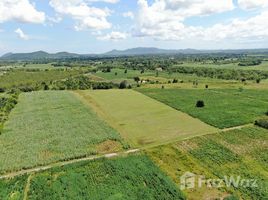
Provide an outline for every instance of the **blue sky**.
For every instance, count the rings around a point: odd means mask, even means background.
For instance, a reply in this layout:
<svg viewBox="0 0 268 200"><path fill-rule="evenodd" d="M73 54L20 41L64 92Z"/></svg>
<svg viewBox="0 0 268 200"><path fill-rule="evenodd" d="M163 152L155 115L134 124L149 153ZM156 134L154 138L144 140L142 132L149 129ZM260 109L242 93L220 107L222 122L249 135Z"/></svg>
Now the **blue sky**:
<svg viewBox="0 0 268 200"><path fill-rule="evenodd" d="M50 52L66 51L80 53L100 53L115 49L124 49L136 47L155 47L169 49L193 48L198 49L226 49L249 48L268 48L268 0L153 0L41 0L1 0L0 5L0 55L9 52L28 52L42 50Z"/></svg>

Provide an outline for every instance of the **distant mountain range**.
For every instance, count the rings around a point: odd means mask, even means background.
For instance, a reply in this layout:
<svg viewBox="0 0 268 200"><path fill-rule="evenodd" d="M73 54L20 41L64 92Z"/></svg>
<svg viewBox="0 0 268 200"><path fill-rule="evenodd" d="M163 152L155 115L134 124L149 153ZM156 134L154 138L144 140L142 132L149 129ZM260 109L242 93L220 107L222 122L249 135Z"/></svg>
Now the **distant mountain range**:
<svg viewBox="0 0 268 200"><path fill-rule="evenodd" d="M139 48L135 48L124 50L113 50L106 53L100 54L78 54L66 52L60 52L52 54L43 51L39 51L30 53L9 53L5 54L1 57L0 58L2 60L29 60L52 59L61 59L72 58L93 57L107 57L130 56L153 55L164 55L187 54L193 54L216 53L241 53L246 54L255 53L253 54L259 53L259 54L263 53L268 54L268 49L252 49L230 50L205 50L187 49L171 50L165 49L151 48L137 47Z"/></svg>
<svg viewBox="0 0 268 200"><path fill-rule="evenodd" d="M9 60L30 60L47 59L57 59L72 58L76 58L82 56L79 54L77 54L65 52L61 52L53 54L48 53L43 51L36 51L38 52L24 53L8 53L3 55L0 59Z"/></svg>

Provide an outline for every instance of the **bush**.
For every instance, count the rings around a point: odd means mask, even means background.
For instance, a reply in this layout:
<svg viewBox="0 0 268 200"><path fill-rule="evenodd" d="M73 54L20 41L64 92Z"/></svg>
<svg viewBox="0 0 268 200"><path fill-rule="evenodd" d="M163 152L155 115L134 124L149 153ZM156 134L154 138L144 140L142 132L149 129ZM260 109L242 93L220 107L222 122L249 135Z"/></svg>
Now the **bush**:
<svg viewBox="0 0 268 200"><path fill-rule="evenodd" d="M204 101L200 100L198 100L196 104L196 107L201 108L205 106Z"/></svg>
<svg viewBox="0 0 268 200"><path fill-rule="evenodd" d="M5 89L4 88L0 88L0 93L4 93L5 91Z"/></svg>
<svg viewBox="0 0 268 200"><path fill-rule="evenodd" d="M138 77L134 77L134 81L137 82L141 81L140 80L140 78Z"/></svg>
<svg viewBox="0 0 268 200"><path fill-rule="evenodd" d="M208 89L208 85L205 85L205 88Z"/></svg>
<svg viewBox="0 0 268 200"><path fill-rule="evenodd" d="M49 87L46 83L44 86L44 90L49 90Z"/></svg>
<svg viewBox="0 0 268 200"><path fill-rule="evenodd" d="M121 82L119 86L119 89L123 89L127 88L127 81L125 80Z"/></svg>
<svg viewBox="0 0 268 200"><path fill-rule="evenodd" d="M171 83L178 83L178 80L177 79L173 79L173 82Z"/></svg>
<svg viewBox="0 0 268 200"><path fill-rule="evenodd" d="M265 118L261 118L255 121L255 125L259 126L263 128L268 129L268 117L263 117Z"/></svg>

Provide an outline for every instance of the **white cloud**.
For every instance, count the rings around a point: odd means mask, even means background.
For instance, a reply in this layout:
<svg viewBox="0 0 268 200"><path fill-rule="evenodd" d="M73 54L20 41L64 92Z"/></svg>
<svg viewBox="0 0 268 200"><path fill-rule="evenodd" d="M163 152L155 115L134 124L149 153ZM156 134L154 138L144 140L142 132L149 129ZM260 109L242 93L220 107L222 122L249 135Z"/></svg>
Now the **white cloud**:
<svg viewBox="0 0 268 200"><path fill-rule="evenodd" d="M85 0L88 2L100 2L113 3L117 3L121 0Z"/></svg>
<svg viewBox="0 0 268 200"><path fill-rule="evenodd" d="M204 16L227 11L234 9L234 6L232 0L217 0L217 4L214 0L157 0L153 2L150 6L146 0L138 0L138 4L139 10L136 29L134 31L134 36L152 36L158 39L182 39L187 31L184 24L184 20L190 17L197 16ZM193 28L187 28L191 30Z"/></svg>
<svg viewBox="0 0 268 200"><path fill-rule="evenodd" d="M17 29L14 31L18 36L20 39L27 40L29 39L29 36L24 33L19 27L18 29Z"/></svg>
<svg viewBox="0 0 268 200"><path fill-rule="evenodd" d="M99 30L108 29L112 27L112 23L108 22L107 17L111 15L112 11L105 7L106 8L99 8L95 7L90 3L97 2L116 3L119 1L117 0L50 0L50 4L55 10L58 14L70 16L72 18L76 21L75 30L79 31L82 30L88 29Z"/></svg>
<svg viewBox="0 0 268 200"><path fill-rule="evenodd" d="M240 8L241 7L243 9L247 10L254 9L262 7L267 7L268 5L268 1L266 0L238 0L238 4Z"/></svg>
<svg viewBox="0 0 268 200"><path fill-rule="evenodd" d="M189 40L216 41L228 39L235 40L258 38L268 38L268 10L263 9L257 16L246 19L234 19L226 23L218 23L210 27L194 26L185 25L185 20L194 16L205 16L232 10L234 7L232 0L218 0L216 4L214 0L156 0L150 6L146 0L138 0L139 10L138 16L135 28L133 30L132 35L136 37L150 37L156 40Z"/></svg>
<svg viewBox="0 0 268 200"><path fill-rule="evenodd" d="M110 33L106 35L97 37L97 39L102 40L110 40L115 41L122 40L127 38L127 34L126 33L118 32L113 31L113 32Z"/></svg>
<svg viewBox="0 0 268 200"><path fill-rule="evenodd" d="M62 17L58 15L54 16L56 17L51 17L47 16L47 20L51 26L52 23L53 24L60 23L62 21Z"/></svg>
<svg viewBox="0 0 268 200"><path fill-rule="evenodd" d="M236 19L232 20L231 23L227 24L217 24L209 28L203 30L203 36L207 38L208 39L213 39L217 40L229 38L234 39L254 38L257 39L264 38L268 38L268 21L267 23L268 15L268 10L264 11L260 14L254 17L252 17L246 20Z"/></svg>
<svg viewBox="0 0 268 200"><path fill-rule="evenodd" d="M30 3L29 0L1 0L0 3L0 23L8 21L13 20L20 22L29 23L43 23L45 20L45 13L36 10L33 4Z"/></svg>
<svg viewBox="0 0 268 200"><path fill-rule="evenodd" d="M124 16L122 17L128 17L132 19L134 19L134 14L130 11L126 12L125 11L122 15Z"/></svg>

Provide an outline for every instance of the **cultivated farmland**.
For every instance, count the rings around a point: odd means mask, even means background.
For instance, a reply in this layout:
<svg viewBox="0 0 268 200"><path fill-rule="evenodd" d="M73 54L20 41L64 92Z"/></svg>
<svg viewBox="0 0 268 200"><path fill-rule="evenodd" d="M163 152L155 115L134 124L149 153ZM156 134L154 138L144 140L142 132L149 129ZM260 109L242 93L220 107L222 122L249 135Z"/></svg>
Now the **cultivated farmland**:
<svg viewBox="0 0 268 200"><path fill-rule="evenodd" d="M160 143L164 143L169 141L183 139L199 135L216 132L218 130L186 114L169 107L153 99L132 90L109 90L107 91L77 91L76 93L92 106L98 114L104 118L112 127L116 128L131 146L155 145Z"/></svg>
<svg viewBox="0 0 268 200"><path fill-rule="evenodd" d="M122 142L121 138L117 132L106 124L104 121L97 117L89 107L85 105L71 93L66 91L49 91L45 92L36 92L20 94L19 103L11 113L0 137L0 171L1 172L9 171L41 165L60 160L86 156L104 151L114 151L122 148ZM113 146L114 149L105 148L106 141L108 146Z"/></svg>
<svg viewBox="0 0 268 200"><path fill-rule="evenodd" d="M45 82L49 82L51 81L64 79L73 76L81 74L81 71L77 70L67 70L65 71L60 69L56 70L54 69L46 71L44 70L37 69L32 71L22 70L15 70L7 72L2 76L1 77L0 82L0 86L4 88L13 88L28 85L37 85L38 83Z"/></svg>
<svg viewBox="0 0 268 200"><path fill-rule="evenodd" d="M27 193L20 189L26 187L25 176L20 177L12 180L0 181L0 187L5 184L5 194L4 198L9 198L16 195L17 199L21 199L22 195L26 197L30 200L51 199L88 199L92 200L111 199L117 200L122 199L162 199L179 200L185 199L184 196L171 180L170 178L166 177L150 159L143 155L131 155L131 156L112 159L104 159L93 161L74 164L65 167L57 168L31 175L28 179ZM17 187L7 189L10 185L16 183Z"/></svg>
<svg viewBox="0 0 268 200"><path fill-rule="evenodd" d="M239 176L243 179L255 179L258 186L253 188L251 187L240 186L236 188L226 186L218 189L214 187L208 189L204 184L202 188L189 189L184 191L188 198L193 200L206 199L206 197L214 198L214 199L227 196L231 194L242 197L245 199L253 200L267 199L268 195L267 191L268 181L267 173L268 173L267 167L268 131L264 129L255 127L250 127L239 130L235 130L216 134L193 138L193 139L159 147L152 149L146 151L151 157L178 185L180 188L180 177L186 172L190 172L199 175L204 175L206 179L213 178L224 178L224 176Z"/></svg>
<svg viewBox="0 0 268 200"><path fill-rule="evenodd" d="M176 109L187 113L194 117L196 117L207 123L211 125L219 128L223 128L232 127L254 122L257 117L264 115L268 107L268 100L265 96L268 90L242 90L240 93L239 90L223 90L189 89L139 89L138 91L162 102ZM203 100L206 106L202 108L196 108L196 102L199 100Z"/></svg>

